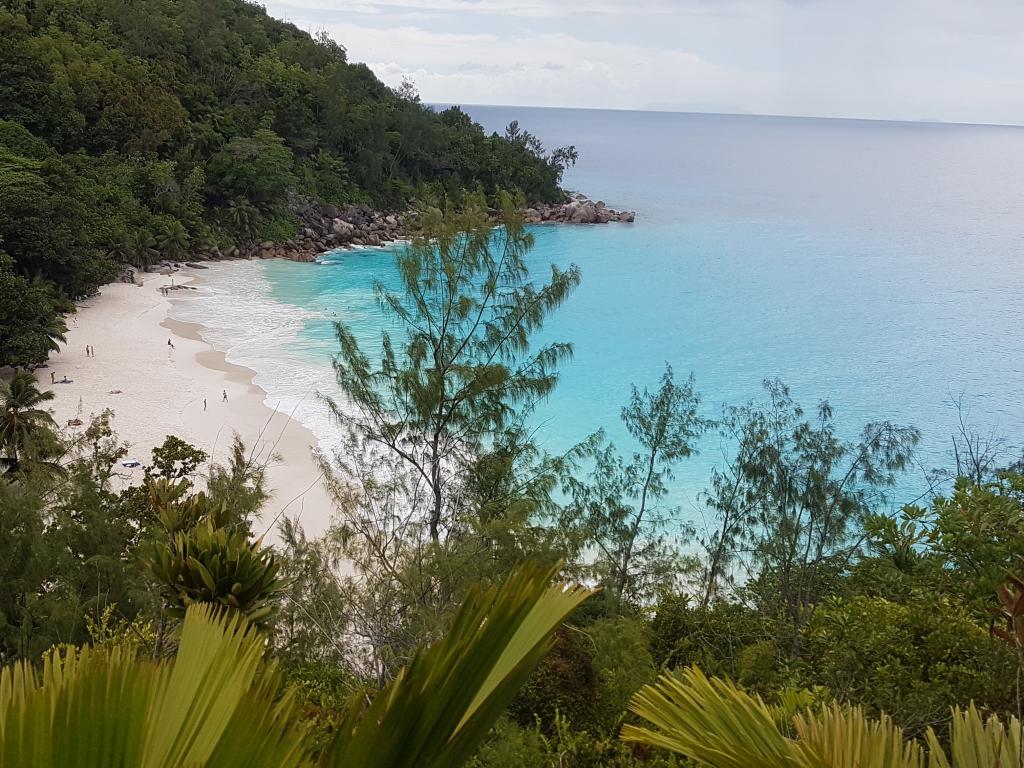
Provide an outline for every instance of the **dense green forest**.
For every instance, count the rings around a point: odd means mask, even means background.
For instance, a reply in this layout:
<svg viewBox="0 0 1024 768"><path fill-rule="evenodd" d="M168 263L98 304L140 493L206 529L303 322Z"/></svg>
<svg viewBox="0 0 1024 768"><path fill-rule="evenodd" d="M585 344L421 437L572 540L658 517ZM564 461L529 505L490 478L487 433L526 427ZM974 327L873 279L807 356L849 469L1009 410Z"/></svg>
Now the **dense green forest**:
<svg viewBox="0 0 1024 768"><path fill-rule="evenodd" d="M0 723L43 744L71 742L85 726L139 728L138 707L95 681L103 674L154 686L153 664L209 669L184 698L212 685L222 708L207 719L209 750L231 747L243 765L536 766L878 766L950 765L939 754L952 747L955 766L1019 766L1020 681L1024 663L1024 582L1015 579L1024 547L1024 478L995 442L963 425L957 432L943 492L917 506L895 496L896 481L912 464L918 430L889 422L869 422L855 440L840 435L827 402L805 411L781 381L768 380L762 397L717 411L704 404L695 381L666 368L659 381L638 382L621 415L632 444L613 446L600 430L566 454L551 454L533 440L529 413L558 383L558 367L573 354L571 342L531 343L547 318L572 296L582 277L575 267L531 277L522 263L533 242L510 198L501 195L503 228L483 208L427 216L423 237L395 256L402 281L394 290L376 289L393 322L385 325L379 358L369 356L343 322L337 325L337 415L344 446L323 463L337 511L327 534L309 539L294 518L277 521L275 546L264 546L267 471L239 443L224 466L172 435L151 456L143 484L120 490L116 464L126 453L106 412L79 429L59 429L45 410L47 397L23 371L0 389L0 663L72 664L66 674L45 678L39 693L78 703L75 718L54 718L57 702L33 710L0 679ZM727 450L694 511L672 507L669 485L694 453L712 443ZM251 677L218 683L216 660L195 659L198 636ZM94 645L101 661L60 661L68 646ZM173 740L180 725L153 715L144 726ZM555 576L590 590L543 592ZM259 743L238 718L265 718ZM195 764L236 765L218 750ZM75 699L76 686L108 693Z"/></svg>
<svg viewBox="0 0 1024 768"><path fill-rule="evenodd" d="M298 222L286 205L291 194L332 204L366 203L384 209L405 209L413 199L457 201L467 191L492 196L500 189L519 190L531 202L559 200L561 171L575 154L566 150L545 151L531 134L488 135L457 107L437 113L422 104L410 88L394 90L383 85L365 65L347 62L344 48L324 35L315 37L268 16L261 7L239 0L6 0L0 4L0 260L0 365L42 363L62 329L59 314L71 308L67 303L115 277L123 263L143 266L161 258L178 260L203 249L264 241L284 242L295 235Z"/></svg>

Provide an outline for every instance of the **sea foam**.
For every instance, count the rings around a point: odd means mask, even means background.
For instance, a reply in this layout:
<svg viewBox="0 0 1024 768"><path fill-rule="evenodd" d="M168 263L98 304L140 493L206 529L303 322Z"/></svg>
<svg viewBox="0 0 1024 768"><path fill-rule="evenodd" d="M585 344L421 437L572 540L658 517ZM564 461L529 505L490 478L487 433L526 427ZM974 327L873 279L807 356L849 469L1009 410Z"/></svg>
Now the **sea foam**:
<svg viewBox="0 0 1024 768"><path fill-rule="evenodd" d="M173 301L172 318L202 324L202 339L224 354L228 362L254 370L254 383L265 391L265 405L297 420L313 432L322 450L330 451L337 447L340 431L321 395L333 395L336 389L331 361L331 347L325 340L304 336L301 332L310 323L329 324L336 318L330 310L304 308L274 299L264 272L265 262L240 261L212 264L203 274L197 291Z"/></svg>

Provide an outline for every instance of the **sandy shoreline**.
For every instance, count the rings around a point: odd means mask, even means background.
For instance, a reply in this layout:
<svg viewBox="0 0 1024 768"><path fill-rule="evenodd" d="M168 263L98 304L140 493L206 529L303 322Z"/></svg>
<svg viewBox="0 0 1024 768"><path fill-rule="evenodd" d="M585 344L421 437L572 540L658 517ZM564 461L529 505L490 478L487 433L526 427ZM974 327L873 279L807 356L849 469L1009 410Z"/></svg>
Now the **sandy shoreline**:
<svg viewBox="0 0 1024 768"><path fill-rule="evenodd" d="M182 270L172 276L145 274L143 286L117 282L103 287L100 295L80 304L78 313L70 317L66 344L49 358L49 367L35 371L40 384L57 395L50 404L59 425L77 417L87 423L89 417L108 407L114 411L113 427L121 440L131 445L129 457L148 463L151 449L171 433L209 453L213 462L226 463L236 431L255 461L266 463L275 455L281 459L268 465L268 484L273 496L264 508L264 528L280 515L298 516L309 535L320 535L329 525L332 506L312 453L318 442L312 432L290 416L265 405L266 392L253 382L255 374L251 369L225 361L225 354L201 339L204 326L171 318L174 291L166 298L158 289L169 284L202 286L194 271ZM137 481L142 471L117 468L128 482ZM95 355L86 357L86 344L95 348ZM70 383L59 383L66 376Z"/></svg>

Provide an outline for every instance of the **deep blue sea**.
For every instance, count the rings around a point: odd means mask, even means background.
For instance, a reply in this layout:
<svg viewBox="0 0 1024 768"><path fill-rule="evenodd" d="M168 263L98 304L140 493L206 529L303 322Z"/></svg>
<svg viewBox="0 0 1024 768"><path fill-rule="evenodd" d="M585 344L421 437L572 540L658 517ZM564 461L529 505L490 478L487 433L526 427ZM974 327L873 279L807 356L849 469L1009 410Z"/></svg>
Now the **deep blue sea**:
<svg viewBox="0 0 1024 768"><path fill-rule="evenodd" d="M831 402L844 437L855 437L866 421L884 419L916 425L923 433L917 468L902 481L894 502L909 501L924 489L923 469L950 465L949 448L957 417L949 399L962 394L971 423L1006 436L1011 446L1024 444L1024 129L962 125L560 109L468 107L467 111L488 129L499 130L514 118L550 146L574 143L581 160L565 177L566 186L638 214L635 225L538 226L530 263L540 274L549 263L580 265L583 285L545 329L544 338L573 341L575 358L564 367L558 390L536 415L542 441L552 451L564 450L601 426L624 448L632 448L617 419L633 383L655 385L666 361L681 375L693 372L708 415L761 396L764 377L781 377L809 412L821 398ZM383 320L372 298L372 279L393 279L392 255L383 249L338 252L317 266L278 261L214 265L205 294L179 302L178 316L211 324L208 340L228 352L228 359L253 368L272 405L293 412L330 445L332 427L314 393L331 391L332 322L338 317L354 325L366 343L376 345ZM677 472L675 501L695 515L697 494L728 447L712 434Z"/></svg>

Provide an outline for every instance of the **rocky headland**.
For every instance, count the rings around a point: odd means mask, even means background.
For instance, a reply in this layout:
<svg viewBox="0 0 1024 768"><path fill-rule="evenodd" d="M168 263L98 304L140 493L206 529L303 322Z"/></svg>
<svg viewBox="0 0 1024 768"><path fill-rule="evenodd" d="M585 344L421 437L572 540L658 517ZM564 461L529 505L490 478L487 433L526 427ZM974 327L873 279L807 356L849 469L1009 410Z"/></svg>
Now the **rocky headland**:
<svg viewBox="0 0 1024 768"><path fill-rule="evenodd" d="M281 258L312 263L321 253L339 248L380 245L413 237L419 229L416 212L379 211L364 205L333 206L295 197L289 201L289 208L301 221L296 237L283 242L264 241L250 246L235 246L224 250L216 248L194 254L192 258L198 260L215 260L245 258ZM549 223L568 224L604 224L616 222L632 223L636 212L611 210L603 201L593 201L579 193L571 193L565 203L531 205L524 210L525 221L529 224Z"/></svg>

